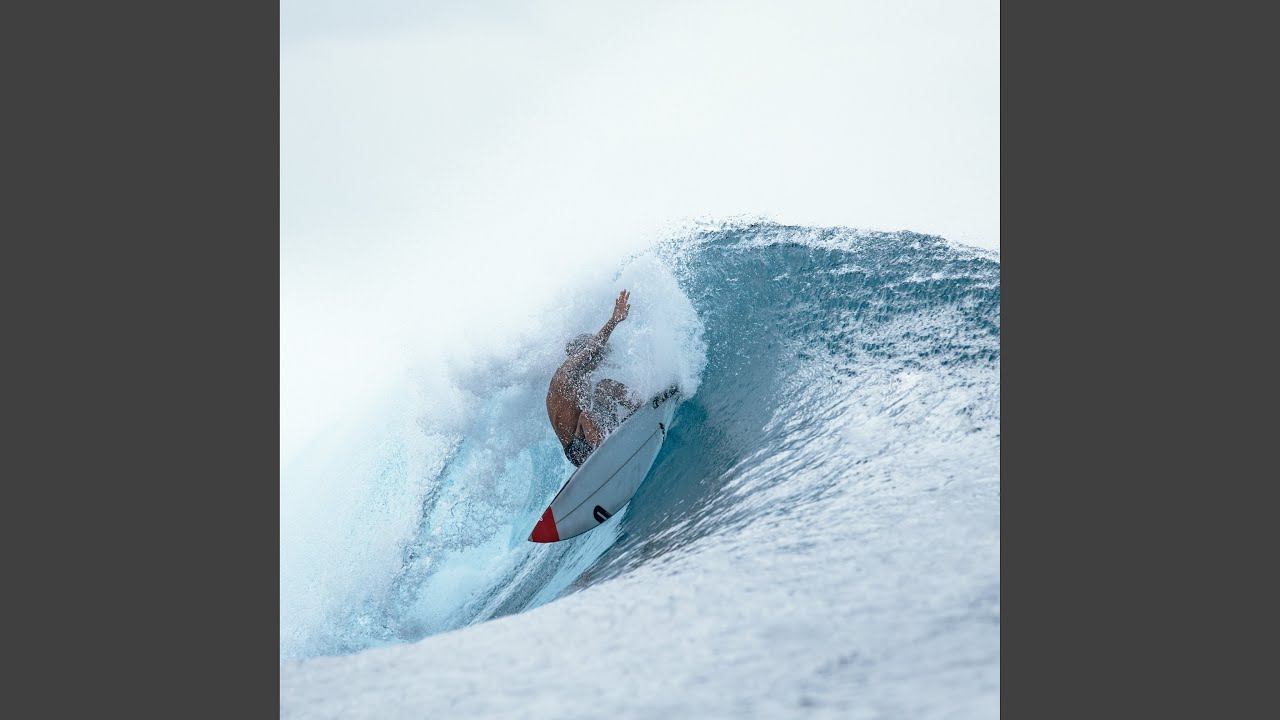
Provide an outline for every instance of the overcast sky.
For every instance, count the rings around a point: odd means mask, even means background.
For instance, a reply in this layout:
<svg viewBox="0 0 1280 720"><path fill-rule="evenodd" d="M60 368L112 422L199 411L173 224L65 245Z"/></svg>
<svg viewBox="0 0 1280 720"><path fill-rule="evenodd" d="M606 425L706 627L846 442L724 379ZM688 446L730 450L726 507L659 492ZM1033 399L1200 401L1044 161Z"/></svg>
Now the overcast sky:
<svg viewBox="0 0 1280 720"><path fill-rule="evenodd" d="M426 311L460 298L491 297L503 288L537 293L538 277L601 268L652 242L665 228L689 219L762 215L781 222L927 232L985 248L999 248L999 4L991 1L933 0L600 2L426 2L406 0L281 0L281 108L282 424L302 427L302 415L317 414L317 387L330 393L361 364L352 345L374 355L405 321L383 311L412 299Z"/></svg>

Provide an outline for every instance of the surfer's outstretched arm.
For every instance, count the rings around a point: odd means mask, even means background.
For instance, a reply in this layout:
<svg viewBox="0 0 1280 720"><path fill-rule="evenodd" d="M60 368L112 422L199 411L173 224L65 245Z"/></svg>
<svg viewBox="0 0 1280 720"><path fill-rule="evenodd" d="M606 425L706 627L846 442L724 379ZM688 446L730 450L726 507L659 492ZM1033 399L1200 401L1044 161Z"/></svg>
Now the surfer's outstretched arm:
<svg viewBox="0 0 1280 720"><path fill-rule="evenodd" d="M618 324L627 318L630 309L629 300L629 292L624 289L619 295L615 302L615 307L612 315L597 334L595 334L582 350L577 353L566 365L569 369L586 373L593 372L603 359L603 347Z"/></svg>

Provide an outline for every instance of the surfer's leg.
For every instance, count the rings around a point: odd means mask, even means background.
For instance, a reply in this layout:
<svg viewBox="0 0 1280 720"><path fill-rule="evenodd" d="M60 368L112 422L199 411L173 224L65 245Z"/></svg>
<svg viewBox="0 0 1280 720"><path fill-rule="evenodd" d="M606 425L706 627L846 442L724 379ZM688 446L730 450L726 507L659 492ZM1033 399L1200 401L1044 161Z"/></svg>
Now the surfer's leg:
<svg viewBox="0 0 1280 720"><path fill-rule="evenodd" d="M612 380L602 380L594 387L590 409L594 421L603 434L608 435L632 410L632 404L628 402L626 387Z"/></svg>
<svg viewBox="0 0 1280 720"><path fill-rule="evenodd" d="M640 400L631 397L629 390L621 383L611 379L603 379L596 385L595 396L597 405L603 402L614 401L626 407L628 411L633 411L641 404Z"/></svg>
<svg viewBox="0 0 1280 720"><path fill-rule="evenodd" d="M580 414L577 428L578 430L577 434L581 434L592 446L597 447L601 444L604 438L604 434L595 420L588 411L584 411Z"/></svg>

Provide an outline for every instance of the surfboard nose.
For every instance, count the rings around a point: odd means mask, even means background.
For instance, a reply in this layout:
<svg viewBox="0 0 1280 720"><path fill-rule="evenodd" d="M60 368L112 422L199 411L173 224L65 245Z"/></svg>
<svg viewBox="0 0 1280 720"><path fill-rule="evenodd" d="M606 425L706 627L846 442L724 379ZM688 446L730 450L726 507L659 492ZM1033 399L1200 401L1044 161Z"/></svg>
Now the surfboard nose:
<svg viewBox="0 0 1280 720"><path fill-rule="evenodd" d="M559 541L559 537L551 508L548 507L539 521L535 526L529 538L532 542L547 543Z"/></svg>

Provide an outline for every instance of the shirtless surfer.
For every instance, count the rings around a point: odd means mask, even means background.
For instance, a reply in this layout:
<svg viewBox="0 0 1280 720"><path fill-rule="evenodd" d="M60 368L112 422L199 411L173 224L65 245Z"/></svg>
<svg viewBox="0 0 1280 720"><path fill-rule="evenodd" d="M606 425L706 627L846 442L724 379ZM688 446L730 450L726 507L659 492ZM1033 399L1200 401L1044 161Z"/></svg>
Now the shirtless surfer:
<svg viewBox="0 0 1280 720"><path fill-rule="evenodd" d="M606 344L615 327L626 318L630 309L628 292L624 289L617 298L612 316L597 334L581 334L565 347L569 357L554 373L546 399L548 416L570 462L578 467L598 447L616 420L609 409L617 403L633 411L640 404L629 397L626 387L614 380L604 379L591 388L589 382L591 375L606 355Z"/></svg>

